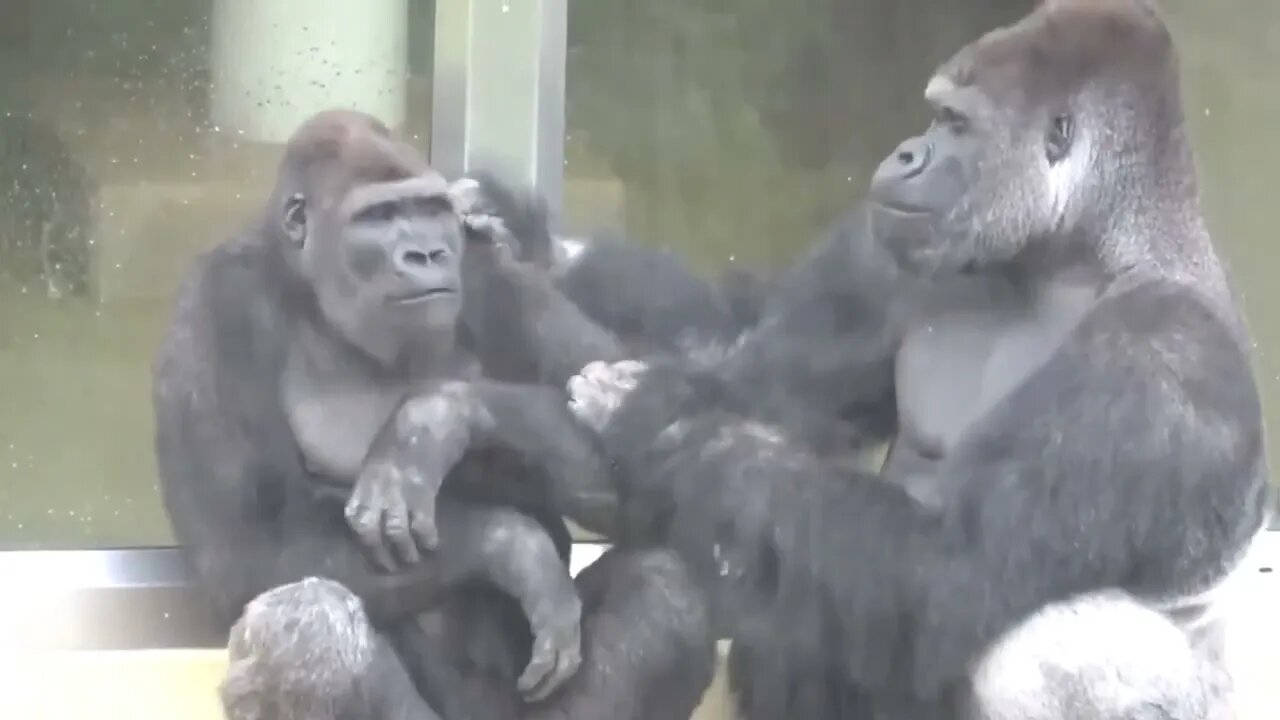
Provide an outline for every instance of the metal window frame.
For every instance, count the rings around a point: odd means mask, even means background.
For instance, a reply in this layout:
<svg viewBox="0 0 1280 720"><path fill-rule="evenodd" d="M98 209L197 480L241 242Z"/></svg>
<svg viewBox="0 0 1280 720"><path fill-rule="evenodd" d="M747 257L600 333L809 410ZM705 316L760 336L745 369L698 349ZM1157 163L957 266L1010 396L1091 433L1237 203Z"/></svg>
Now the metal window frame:
<svg viewBox="0 0 1280 720"><path fill-rule="evenodd" d="M535 188L548 204L554 223L560 214L564 183L565 85L568 0L451 0L435 4L431 140L429 152L431 165L451 177L469 171L488 170ZM502 47L502 53L491 52L494 46Z"/></svg>

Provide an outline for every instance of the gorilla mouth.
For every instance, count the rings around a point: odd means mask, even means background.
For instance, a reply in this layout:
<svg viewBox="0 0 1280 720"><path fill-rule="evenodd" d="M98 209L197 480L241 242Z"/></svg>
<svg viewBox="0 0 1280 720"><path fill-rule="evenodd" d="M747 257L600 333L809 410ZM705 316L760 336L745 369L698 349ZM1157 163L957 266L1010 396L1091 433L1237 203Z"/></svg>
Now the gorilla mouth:
<svg viewBox="0 0 1280 720"><path fill-rule="evenodd" d="M437 288L420 289L396 295L391 298L391 303L397 305L405 305L414 304L444 297L452 296L457 294L457 290L450 287L439 287Z"/></svg>
<svg viewBox="0 0 1280 720"><path fill-rule="evenodd" d="M897 215L913 217L930 215L932 211L926 208L903 203L876 202L876 205L881 209Z"/></svg>

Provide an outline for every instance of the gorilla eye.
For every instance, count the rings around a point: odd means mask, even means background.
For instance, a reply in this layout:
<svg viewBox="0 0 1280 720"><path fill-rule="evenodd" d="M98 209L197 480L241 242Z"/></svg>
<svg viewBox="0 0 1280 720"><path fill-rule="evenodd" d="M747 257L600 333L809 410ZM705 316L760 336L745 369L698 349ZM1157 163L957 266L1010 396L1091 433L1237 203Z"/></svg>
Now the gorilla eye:
<svg viewBox="0 0 1280 720"><path fill-rule="evenodd" d="M1073 121L1068 115L1060 115L1053 118L1046 140L1046 156L1051 164L1056 163L1066 156L1073 139Z"/></svg>
<svg viewBox="0 0 1280 720"><path fill-rule="evenodd" d="M287 237L295 244L300 246L305 242L306 234L306 221L305 200L301 194L295 194L286 199L283 210L282 226Z"/></svg>

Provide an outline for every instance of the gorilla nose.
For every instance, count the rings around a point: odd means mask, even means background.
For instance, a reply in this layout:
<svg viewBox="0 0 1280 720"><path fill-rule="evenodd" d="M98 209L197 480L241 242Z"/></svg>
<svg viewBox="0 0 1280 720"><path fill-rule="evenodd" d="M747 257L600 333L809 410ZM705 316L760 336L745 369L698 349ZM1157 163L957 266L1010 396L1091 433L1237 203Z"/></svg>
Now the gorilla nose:
<svg viewBox="0 0 1280 720"><path fill-rule="evenodd" d="M916 137L901 143L896 149L883 170L896 175L898 180L908 180L920 174L930 163L932 152L932 145L922 137Z"/></svg>
<svg viewBox="0 0 1280 720"><path fill-rule="evenodd" d="M424 248L416 246L402 246L395 252L395 265L400 271L413 272L445 263L450 253L444 248Z"/></svg>

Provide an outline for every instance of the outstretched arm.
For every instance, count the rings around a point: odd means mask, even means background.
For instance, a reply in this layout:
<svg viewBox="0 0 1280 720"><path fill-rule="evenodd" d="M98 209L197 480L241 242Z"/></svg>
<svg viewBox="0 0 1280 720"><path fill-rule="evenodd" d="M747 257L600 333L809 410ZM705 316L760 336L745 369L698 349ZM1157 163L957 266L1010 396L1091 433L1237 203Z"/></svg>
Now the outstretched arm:
<svg viewBox="0 0 1280 720"><path fill-rule="evenodd" d="M750 393L756 417L787 427L794 437L822 446L864 447L887 440L897 428L893 367L905 318L911 311L913 285L872 232L862 207L839 219L830 232L776 282L763 307L761 319L715 369L728 385Z"/></svg>
<svg viewBox="0 0 1280 720"><path fill-rule="evenodd" d="M479 356L487 377L524 380L531 378L559 387L586 364L594 360L616 360L625 356L622 344L616 336L592 320L557 289L547 269L517 259L522 238L515 237L505 218L494 213L477 182L465 179L452 186L451 193L467 233L463 265L464 304L460 328L469 348ZM545 232L545 227L538 225L538 232Z"/></svg>
<svg viewBox="0 0 1280 720"><path fill-rule="evenodd" d="M488 376L515 379L533 378L559 388L587 363L596 360L615 360L625 357L625 350L617 337L593 321L559 291L546 271L529 264L492 256L490 248L470 242L463 262L467 269L464 276L465 296L462 323L468 346L479 356Z"/></svg>

